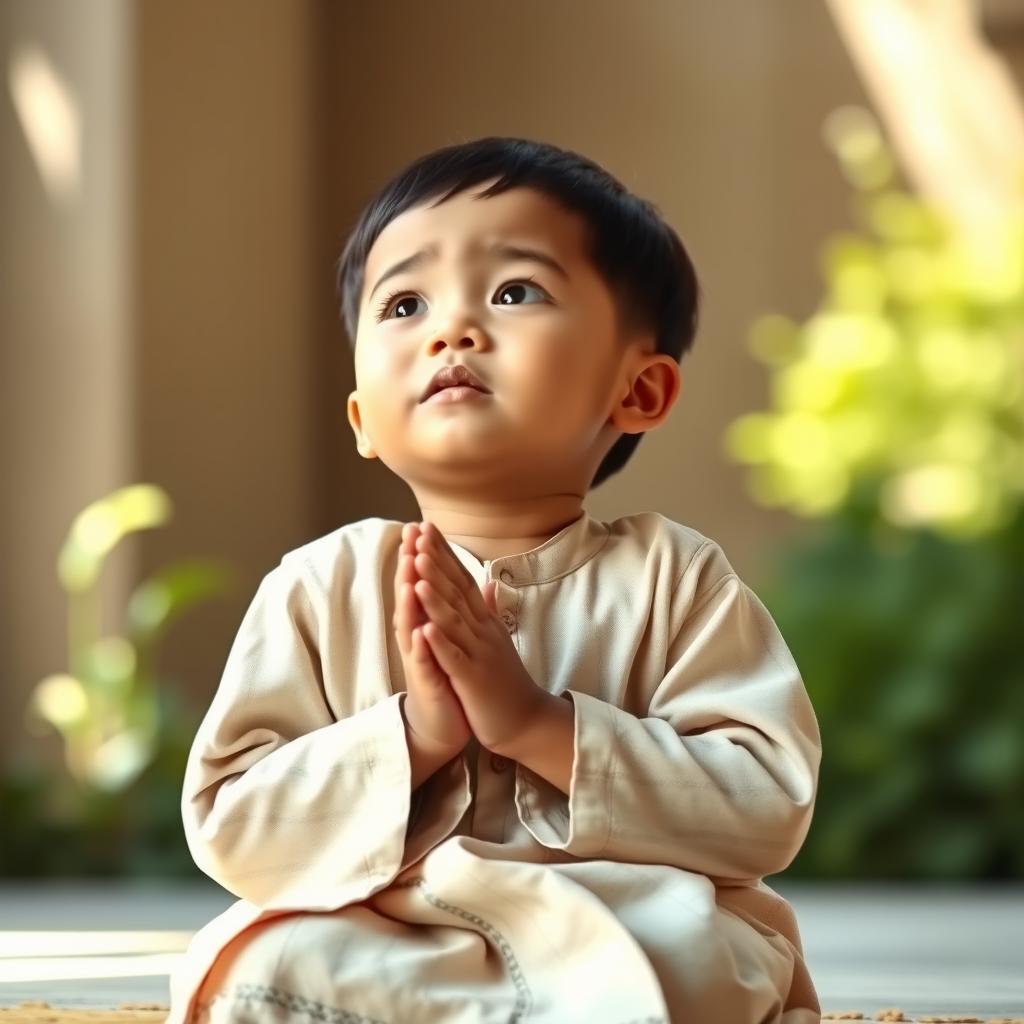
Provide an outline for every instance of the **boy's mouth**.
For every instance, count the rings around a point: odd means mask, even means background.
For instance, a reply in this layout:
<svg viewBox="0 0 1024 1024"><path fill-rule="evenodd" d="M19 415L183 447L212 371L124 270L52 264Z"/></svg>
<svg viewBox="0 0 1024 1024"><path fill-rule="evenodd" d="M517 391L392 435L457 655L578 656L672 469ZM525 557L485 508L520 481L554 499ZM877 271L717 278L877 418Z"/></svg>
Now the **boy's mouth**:
<svg viewBox="0 0 1024 1024"><path fill-rule="evenodd" d="M420 400L421 404L438 391L451 387L470 387L487 394L492 393L476 375L463 364L455 364L442 367L433 376L422 394Z"/></svg>
<svg viewBox="0 0 1024 1024"><path fill-rule="evenodd" d="M424 404L448 404L458 402L481 402L490 395L480 390L467 386L455 386L441 389L428 398Z"/></svg>

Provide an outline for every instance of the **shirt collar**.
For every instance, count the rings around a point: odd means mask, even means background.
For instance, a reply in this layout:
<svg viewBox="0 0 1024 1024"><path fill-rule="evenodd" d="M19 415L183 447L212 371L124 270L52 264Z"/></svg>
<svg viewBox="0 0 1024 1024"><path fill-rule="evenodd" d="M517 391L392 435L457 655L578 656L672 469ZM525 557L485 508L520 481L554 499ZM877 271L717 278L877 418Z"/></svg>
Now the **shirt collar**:
<svg viewBox="0 0 1024 1024"><path fill-rule="evenodd" d="M581 515L543 543L525 552L504 556L481 563L470 551L448 539L448 544L464 566L479 583L492 579L498 579L512 587L548 582L560 576L568 575L590 560L607 542L611 529L605 522L592 518L584 508Z"/></svg>

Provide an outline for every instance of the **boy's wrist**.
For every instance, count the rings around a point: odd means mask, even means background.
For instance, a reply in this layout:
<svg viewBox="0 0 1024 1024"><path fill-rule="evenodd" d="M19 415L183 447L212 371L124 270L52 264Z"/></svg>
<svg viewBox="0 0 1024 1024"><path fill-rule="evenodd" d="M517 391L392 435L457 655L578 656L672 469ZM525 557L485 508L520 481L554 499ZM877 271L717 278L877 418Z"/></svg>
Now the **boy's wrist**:
<svg viewBox="0 0 1024 1024"><path fill-rule="evenodd" d="M408 741L415 744L420 752L432 757L446 755L446 760L459 754L463 748L443 744L422 735L415 730L408 720L405 710L405 694L398 702Z"/></svg>
<svg viewBox="0 0 1024 1024"><path fill-rule="evenodd" d="M405 735L410 767L411 791L415 792L424 782L455 757L458 752L442 748L423 740L406 725Z"/></svg>

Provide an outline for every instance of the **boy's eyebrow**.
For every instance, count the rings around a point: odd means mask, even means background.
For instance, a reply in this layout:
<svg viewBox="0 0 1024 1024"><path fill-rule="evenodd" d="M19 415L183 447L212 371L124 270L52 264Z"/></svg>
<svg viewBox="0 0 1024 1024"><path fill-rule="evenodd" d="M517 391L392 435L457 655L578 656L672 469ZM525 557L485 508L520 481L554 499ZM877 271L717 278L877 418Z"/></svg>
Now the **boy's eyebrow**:
<svg viewBox="0 0 1024 1024"><path fill-rule="evenodd" d="M503 242L496 242L489 246L486 251L507 261L516 260L526 260L542 263L568 280L569 274L560 263L543 251L529 247L518 246ZM413 270L426 263L437 260L438 250L436 244L427 247L397 262L382 274L367 297L367 302L386 280L408 270Z"/></svg>

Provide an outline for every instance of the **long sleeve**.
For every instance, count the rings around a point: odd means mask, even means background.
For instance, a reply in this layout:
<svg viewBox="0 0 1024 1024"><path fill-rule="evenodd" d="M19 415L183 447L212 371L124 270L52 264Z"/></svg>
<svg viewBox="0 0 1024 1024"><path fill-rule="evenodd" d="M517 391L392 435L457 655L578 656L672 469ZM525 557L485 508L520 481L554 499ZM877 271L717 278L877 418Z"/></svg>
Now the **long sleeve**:
<svg viewBox="0 0 1024 1024"><path fill-rule="evenodd" d="M365 898L385 886L403 869L445 838L457 825L470 801L468 768L463 757L453 759L422 786L441 788L432 816L410 816L411 771L400 704L405 692L392 693L388 678L357 678L375 660L337 649L340 643L373 643L377 638L354 629L344 602L356 600L357 589L345 585L328 594L301 557L291 555L263 578L237 632L213 701L194 739L185 772L181 808L187 844L198 867L235 895L266 908L334 909ZM333 649L330 664L343 664L346 678L332 678L320 655L326 643ZM341 705L352 709L342 717L333 710Z"/></svg>
<svg viewBox="0 0 1024 1024"><path fill-rule="evenodd" d="M796 664L768 610L738 577L714 541L701 545L674 586L664 676L652 689L646 717L640 717L580 689L570 688L563 695L574 704L574 751L569 796L523 766L516 766L516 807L523 825L544 845L580 857L672 865L732 884L748 883L785 869L799 851L811 823L821 755L818 723Z"/></svg>

